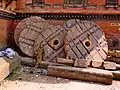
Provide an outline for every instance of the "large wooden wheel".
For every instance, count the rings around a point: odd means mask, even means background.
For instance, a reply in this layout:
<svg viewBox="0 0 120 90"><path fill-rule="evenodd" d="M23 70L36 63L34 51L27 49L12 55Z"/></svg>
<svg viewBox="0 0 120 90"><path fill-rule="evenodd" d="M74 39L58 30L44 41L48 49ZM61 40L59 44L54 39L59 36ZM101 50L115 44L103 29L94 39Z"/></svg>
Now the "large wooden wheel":
<svg viewBox="0 0 120 90"><path fill-rule="evenodd" d="M52 62L56 62L56 58L60 57L65 58L65 55L63 47L64 45L64 41L67 31L66 29L61 26L54 26L52 25L47 28L49 29L44 30L38 37L35 42L34 49L35 52L39 47L39 45L42 45L44 50L44 60L47 61Z"/></svg>
<svg viewBox="0 0 120 90"><path fill-rule="evenodd" d="M34 55L33 50L33 46L36 39L39 35L40 34L42 34L40 33L48 27L46 26L50 26L49 25L46 20L45 20L40 17L32 17L28 18L20 22L16 28L14 38L15 36L15 40L17 44L23 53L29 56L33 57Z"/></svg>
<svg viewBox="0 0 120 90"><path fill-rule="evenodd" d="M27 18L23 20L19 23L18 24L15 29L14 32L14 39L16 44L18 45L18 39L21 32L25 27L25 23L28 19L29 21L29 18Z"/></svg>
<svg viewBox="0 0 120 90"><path fill-rule="evenodd" d="M108 47L104 34L101 29L98 25L91 21L85 21L75 20L71 20L65 23L67 29L68 27L69 29L68 33L67 31L66 42L66 50L68 54L71 57L69 58L75 59L79 59L96 60L105 60L107 56L108 48Z"/></svg>

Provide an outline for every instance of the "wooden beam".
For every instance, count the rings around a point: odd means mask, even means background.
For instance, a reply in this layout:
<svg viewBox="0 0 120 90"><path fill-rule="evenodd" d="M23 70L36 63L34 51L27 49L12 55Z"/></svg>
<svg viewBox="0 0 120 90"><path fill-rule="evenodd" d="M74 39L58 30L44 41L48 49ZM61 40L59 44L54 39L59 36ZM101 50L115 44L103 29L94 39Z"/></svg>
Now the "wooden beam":
<svg viewBox="0 0 120 90"><path fill-rule="evenodd" d="M35 67L36 64L35 63L33 58L27 57L21 57L21 64L26 66ZM41 61L40 66L39 64L38 68L42 68L47 69L48 65L59 65L60 66L64 64L62 64L54 63L45 61Z"/></svg>
<svg viewBox="0 0 120 90"><path fill-rule="evenodd" d="M108 55L115 57L118 57L119 59L120 55L120 50L112 50L114 51L110 51L109 50Z"/></svg>
<svg viewBox="0 0 120 90"><path fill-rule="evenodd" d="M61 58L57 58L56 62L61 64L65 64L72 65L74 64L74 60Z"/></svg>
<svg viewBox="0 0 120 90"><path fill-rule="evenodd" d="M103 63L103 61L95 60L93 60L91 66L97 68L101 68Z"/></svg>
<svg viewBox="0 0 120 90"><path fill-rule="evenodd" d="M118 64L120 64L120 58L112 57L113 56L108 56L106 60L107 61L114 62Z"/></svg>
<svg viewBox="0 0 120 90"><path fill-rule="evenodd" d="M74 79L82 80L87 81L101 83L108 84L112 84L112 80L113 76L112 73L106 70L102 70L93 68L79 68L67 66L48 66L48 75L59 77L67 78Z"/></svg>
<svg viewBox="0 0 120 90"><path fill-rule="evenodd" d="M110 61L117 62L115 63L120 64L120 58L114 58Z"/></svg>
<svg viewBox="0 0 120 90"><path fill-rule="evenodd" d="M104 62L103 67L108 70L116 70L116 63L112 62L106 62L108 61Z"/></svg>
<svg viewBox="0 0 120 90"><path fill-rule="evenodd" d="M116 69L120 70L120 64L116 64Z"/></svg>
<svg viewBox="0 0 120 90"><path fill-rule="evenodd" d="M113 73L113 78L117 80L120 80L120 71L111 71L112 75Z"/></svg>
<svg viewBox="0 0 120 90"><path fill-rule="evenodd" d="M89 66L91 61L83 59L74 60L70 59L58 58L56 61L57 63L70 65L73 66L74 65L76 67L88 67Z"/></svg>
<svg viewBox="0 0 120 90"><path fill-rule="evenodd" d="M83 59L79 60L81 59L77 60L75 60L74 66L77 67L83 67L84 68L89 66L91 61Z"/></svg>

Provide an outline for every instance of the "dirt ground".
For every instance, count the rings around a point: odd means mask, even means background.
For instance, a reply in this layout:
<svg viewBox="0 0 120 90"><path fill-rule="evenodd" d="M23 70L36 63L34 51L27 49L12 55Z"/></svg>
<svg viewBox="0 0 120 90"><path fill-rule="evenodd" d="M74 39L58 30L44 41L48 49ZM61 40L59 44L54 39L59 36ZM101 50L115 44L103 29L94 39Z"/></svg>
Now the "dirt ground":
<svg viewBox="0 0 120 90"><path fill-rule="evenodd" d="M15 76L10 80L7 79L3 81L0 85L0 90L79 90L77 89L82 90L120 90L120 81L113 81L113 84L111 85L107 85L90 82L86 82L77 80L70 80L57 77L46 76L44 75L40 75L40 70L41 69L28 67L22 66L21 65L17 73L18 74L13 75Z"/></svg>

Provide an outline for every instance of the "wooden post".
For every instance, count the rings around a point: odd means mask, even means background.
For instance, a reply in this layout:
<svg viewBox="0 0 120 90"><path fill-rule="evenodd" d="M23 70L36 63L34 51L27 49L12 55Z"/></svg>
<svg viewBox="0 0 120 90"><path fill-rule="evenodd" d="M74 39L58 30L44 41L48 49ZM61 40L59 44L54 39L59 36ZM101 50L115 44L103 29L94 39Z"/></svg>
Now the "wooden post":
<svg viewBox="0 0 120 90"><path fill-rule="evenodd" d="M114 63L120 64L120 58L117 58L109 56L108 57L106 60L107 61L116 62Z"/></svg>
<svg viewBox="0 0 120 90"><path fill-rule="evenodd" d="M103 61L94 60L93 59L92 64L91 66L97 68L101 68L102 66Z"/></svg>
<svg viewBox="0 0 120 90"><path fill-rule="evenodd" d="M106 62L108 61L104 62L103 66L105 69L112 70L116 70L116 63L112 62Z"/></svg>
<svg viewBox="0 0 120 90"><path fill-rule="evenodd" d="M74 79L82 80L86 81L95 82L107 84L112 84L112 80L113 76L112 73L106 70L97 69L93 68L79 68L67 66L48 66L48 75L59 77L67 78Z"/></svg>
<svg viewBox="0 0 120 90"><path fill-rule="evenodd" d="M21 64L26 66L35 67L35 63L33 58L25 57L21 57ZM38 68L42 68L47 69L48 67L48 65L59 65L60 66L64 64L62 64L54 63L45 61L41 61L40 66L39 64Z"/></svg>
<svg viewBox="0 0 120 90"><path fill-rule="evenodd" d="M61 64L65 64L72 65L74 64L74 60L61 58L57 58L56 62Z"/></svg>
<svg viewBox="0 0 120 90"><path fill-rule="evenodd" d="M117 62L115 63L120 64L120 58L114 58L110 61Z"/></svg>
<svg viewBox="0 0 120 90"><path fill-rule="evenodd" d="M111 71L113 75L113 78L117 80L120 80L120 71Z"/></svg>
<svg viewBox="0 0 120 90"><path fill-rule="evenodd" d="M58 58L56 61L57 63L71 65L71 66L74 65L76 67L88 67L89 66L91 61L83 59L75 60L70 59Z"/></svg>
<svg viewBox="0 0 120 90"><path fill-rule="evenodd" d="M84 68L89 66L91 61L83 59L79 60L75 60L74 66L77 67L84 67Z"/></svg>
<svg viewBox="0 0 120 90"><path fill-rule="evenodd" d="M120 64L116 64L116 69L119 69L120 71Z"/></svg>

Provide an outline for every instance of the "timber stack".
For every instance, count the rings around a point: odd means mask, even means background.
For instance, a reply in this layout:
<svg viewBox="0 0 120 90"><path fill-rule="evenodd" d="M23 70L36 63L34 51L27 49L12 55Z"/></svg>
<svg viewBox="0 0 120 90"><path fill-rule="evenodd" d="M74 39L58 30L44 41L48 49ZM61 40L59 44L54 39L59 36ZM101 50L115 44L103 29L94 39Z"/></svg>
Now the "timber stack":
<svg viewBox="0 0 120 90"><path fill-rule="evenodd" d="M33 58L33 59L26 60L28 59L20 59L22 60L22 64L34 66L35 66L37 62L37 67L47 68L48 72L48 75L59 77L74 79L82 80L86 81L102 83L107 84L112 84L113 77L115 78L119 76L120 75L118 71L116 70L120 69L120 66L114 62L106 61L108 57L108 46L107 41L103 32L101 28L95 22L91 21L82 21L78 19L72 19L65 22L63 26L57 25L53 25L44 19L40 17L35 16L33 17L27 18L21 21L17 26L14 32L14 38L17 45L25 55L26 55Z"/></svg>

